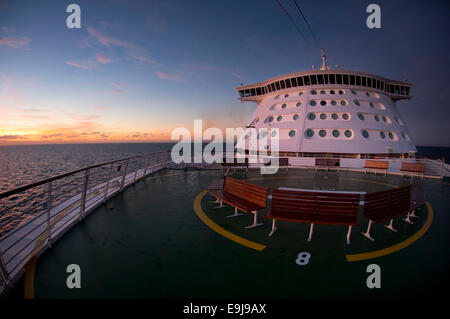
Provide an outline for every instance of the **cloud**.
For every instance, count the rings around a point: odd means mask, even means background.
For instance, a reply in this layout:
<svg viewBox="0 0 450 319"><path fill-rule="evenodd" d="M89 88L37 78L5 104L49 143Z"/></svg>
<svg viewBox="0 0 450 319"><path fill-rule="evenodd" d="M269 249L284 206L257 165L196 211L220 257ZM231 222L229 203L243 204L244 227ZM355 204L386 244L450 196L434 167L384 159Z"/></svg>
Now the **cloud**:
<svg viewBox="0 0 450 319"><path fill-rule="evenodd" d="M23 138L22 136L18 135L2 135L1 137L0 135L0 139L4 139L8 140L17 139Z"/></svg>
<svg viewBox="0 0 450 319"><path fill-rule="evenodd" d="M156 74L160 79L162 79L177 83L184 82L186 82L186 79L179 74L173 74L160 71L157 71Z"/></svg>
<svg viewBox="0 0 450 319"><path fill-rule="evenodd" d="M133 43L109 36L102 32L98 30L91 27L87 27L87 29L89 36L105 47L119 47L124 49L127 59L137 62L149 64L159 65L159 63L150 56L148 52L144 47L133 44Z"/></svg>
<svg viewBox="0 0 450 319"><path fill-rule="evenodd" d="M122 93L125 91L119 87L121 86L119 82L115 81L112 81L112 85L114 86L113 92L116 93Z"/></svg>
<svg viewBox="0 0 450 319"><path fill-rule="evenodd" d="M30 39L26 37L0 37L0 46L3 45L9 46L9 47L13 48L17 48L28 45L30 43Z"/></svg>
<svg viewBox="0 0 450 319"><path fill-rule="evenodd" d="M98 62L102 64L107 64L112 62L113 60L107 56L100 53L97 53L95 57Z"/></svg>
<svg viewBox="0 0 450 319"><path fill-rule="evenodd" d="M83 69L90 69L94 66L91 65L87 65L90 63L84 62L68 61L67 60L66 64L71 66Z"/></svg>

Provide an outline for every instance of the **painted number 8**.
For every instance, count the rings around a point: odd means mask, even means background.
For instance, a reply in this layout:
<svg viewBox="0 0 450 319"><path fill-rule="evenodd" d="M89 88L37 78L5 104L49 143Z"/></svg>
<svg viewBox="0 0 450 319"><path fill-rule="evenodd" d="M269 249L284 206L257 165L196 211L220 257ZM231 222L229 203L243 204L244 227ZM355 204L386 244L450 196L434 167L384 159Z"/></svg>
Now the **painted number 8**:
<svg viewBox="0 0 450 319"><path fill-rule="evenodd" d="M301 266L307 265L311 256L311 254L307 252L302 252L298 254L298 259L297 257L296 264L297 264Z"/></svg>

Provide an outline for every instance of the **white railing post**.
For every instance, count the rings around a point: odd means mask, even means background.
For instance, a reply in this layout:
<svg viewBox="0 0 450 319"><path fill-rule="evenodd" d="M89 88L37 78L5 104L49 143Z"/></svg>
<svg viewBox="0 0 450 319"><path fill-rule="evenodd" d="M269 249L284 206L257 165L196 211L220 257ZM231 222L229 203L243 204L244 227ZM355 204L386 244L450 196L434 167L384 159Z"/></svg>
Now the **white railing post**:
<svg viewBox="0 0 450 319"><path fill-rule="evenodd" d="M50 248L52 244L51 241L51 215L52 195L52 182L51 180L48 184L48 191L46 212L47 218L47 229L48 235L47 242L48 240L48 245Z"/></svg>
<svg viewBox="0 0 450 319"><path fill-rule="evenodd" d="M105 203L107 198L107 194L109 189L109 185L111 178L113 168L114 164L112 163L111 163L109 172L108 177L106 184L106 190L105 188L103 203Z"/></svg>
<svg viewBox="0 0 450 319"><path fill-rule="evenodd" d="M124 171L121 182L120 187L120 191L124 190L123 189L126 175L129 162L129 160L127 160L124 170Z"/></svg>
<svg viewBox="0 0 450 319"><path fill-rule="evenodd" d="M89 169L85 169L85 174L81 198L80 216L80 220L84 218L85 216L86 201L88 186L89 173Z"/></svg>

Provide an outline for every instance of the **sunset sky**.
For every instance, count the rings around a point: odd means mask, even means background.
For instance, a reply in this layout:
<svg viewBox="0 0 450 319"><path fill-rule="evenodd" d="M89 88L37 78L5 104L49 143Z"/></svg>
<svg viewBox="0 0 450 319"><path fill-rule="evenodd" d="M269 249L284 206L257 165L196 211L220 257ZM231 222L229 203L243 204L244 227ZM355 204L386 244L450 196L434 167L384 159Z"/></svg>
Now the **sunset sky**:
<svg viewBox="0 0 450 319"><path fill-rule="evenodd" d="M194 119L202 119L205 127L233 127L247 125L256 105L238 102L235 88L243 83L259 82L278 75L311 69L311 65L320 65L320 47L316 45L290 0L282 1L305 33L308 41L303 40L275 2L270 0L202 1L16 1L0 1L0 144L169 141L171 130L177 127L192 128ZM449 1L377 1L382 11L382 29L368 29L365 24L367 5L374 1L350 1L298 1L307 16L320 45L325 48L329 64L345 69L364 71L397 80L406 79L413 84L411 101L400 101L399 109L417 145L450 146L450 132L448 104L450 98L448 73L450 64L449 45ZM81 29L67 29L66 24L66 5L76 2L81 8Z"/></svg>

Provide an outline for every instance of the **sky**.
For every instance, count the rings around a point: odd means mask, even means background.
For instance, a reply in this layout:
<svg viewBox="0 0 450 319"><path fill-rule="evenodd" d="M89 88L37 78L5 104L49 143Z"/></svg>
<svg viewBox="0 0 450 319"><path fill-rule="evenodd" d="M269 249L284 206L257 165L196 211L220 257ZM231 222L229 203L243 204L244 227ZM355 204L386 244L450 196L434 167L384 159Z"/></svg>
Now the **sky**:
<svg viewBox="0 0 450 319"><path fill-rule="evenodd" d="M396 80L405 79L413 85L411 91L412 99L399 101L399 111L417 145L450 146L449 76L450 56L448 36L450 3L446 1L368 1L354 0L332 1L298 1L317 39L316 43L291 0L280 0L304 33L305 41L274 0L242 0L126 1L70 0L8 1L0 0L0 145L11 144L101 142L138 142L169 141L172 130L178 127L192 128L194 119L203 119L203 127L236 127L248 124L257 104L237 100L236 86L267 80L283 74L307 70L320 65L320 46L325 49L328 64L344 69L363 71ZM81 7L81 29L68 29L66 7L73 2ZM368 29L366 7L373 2L381 7L381 29Z"/></svg>

